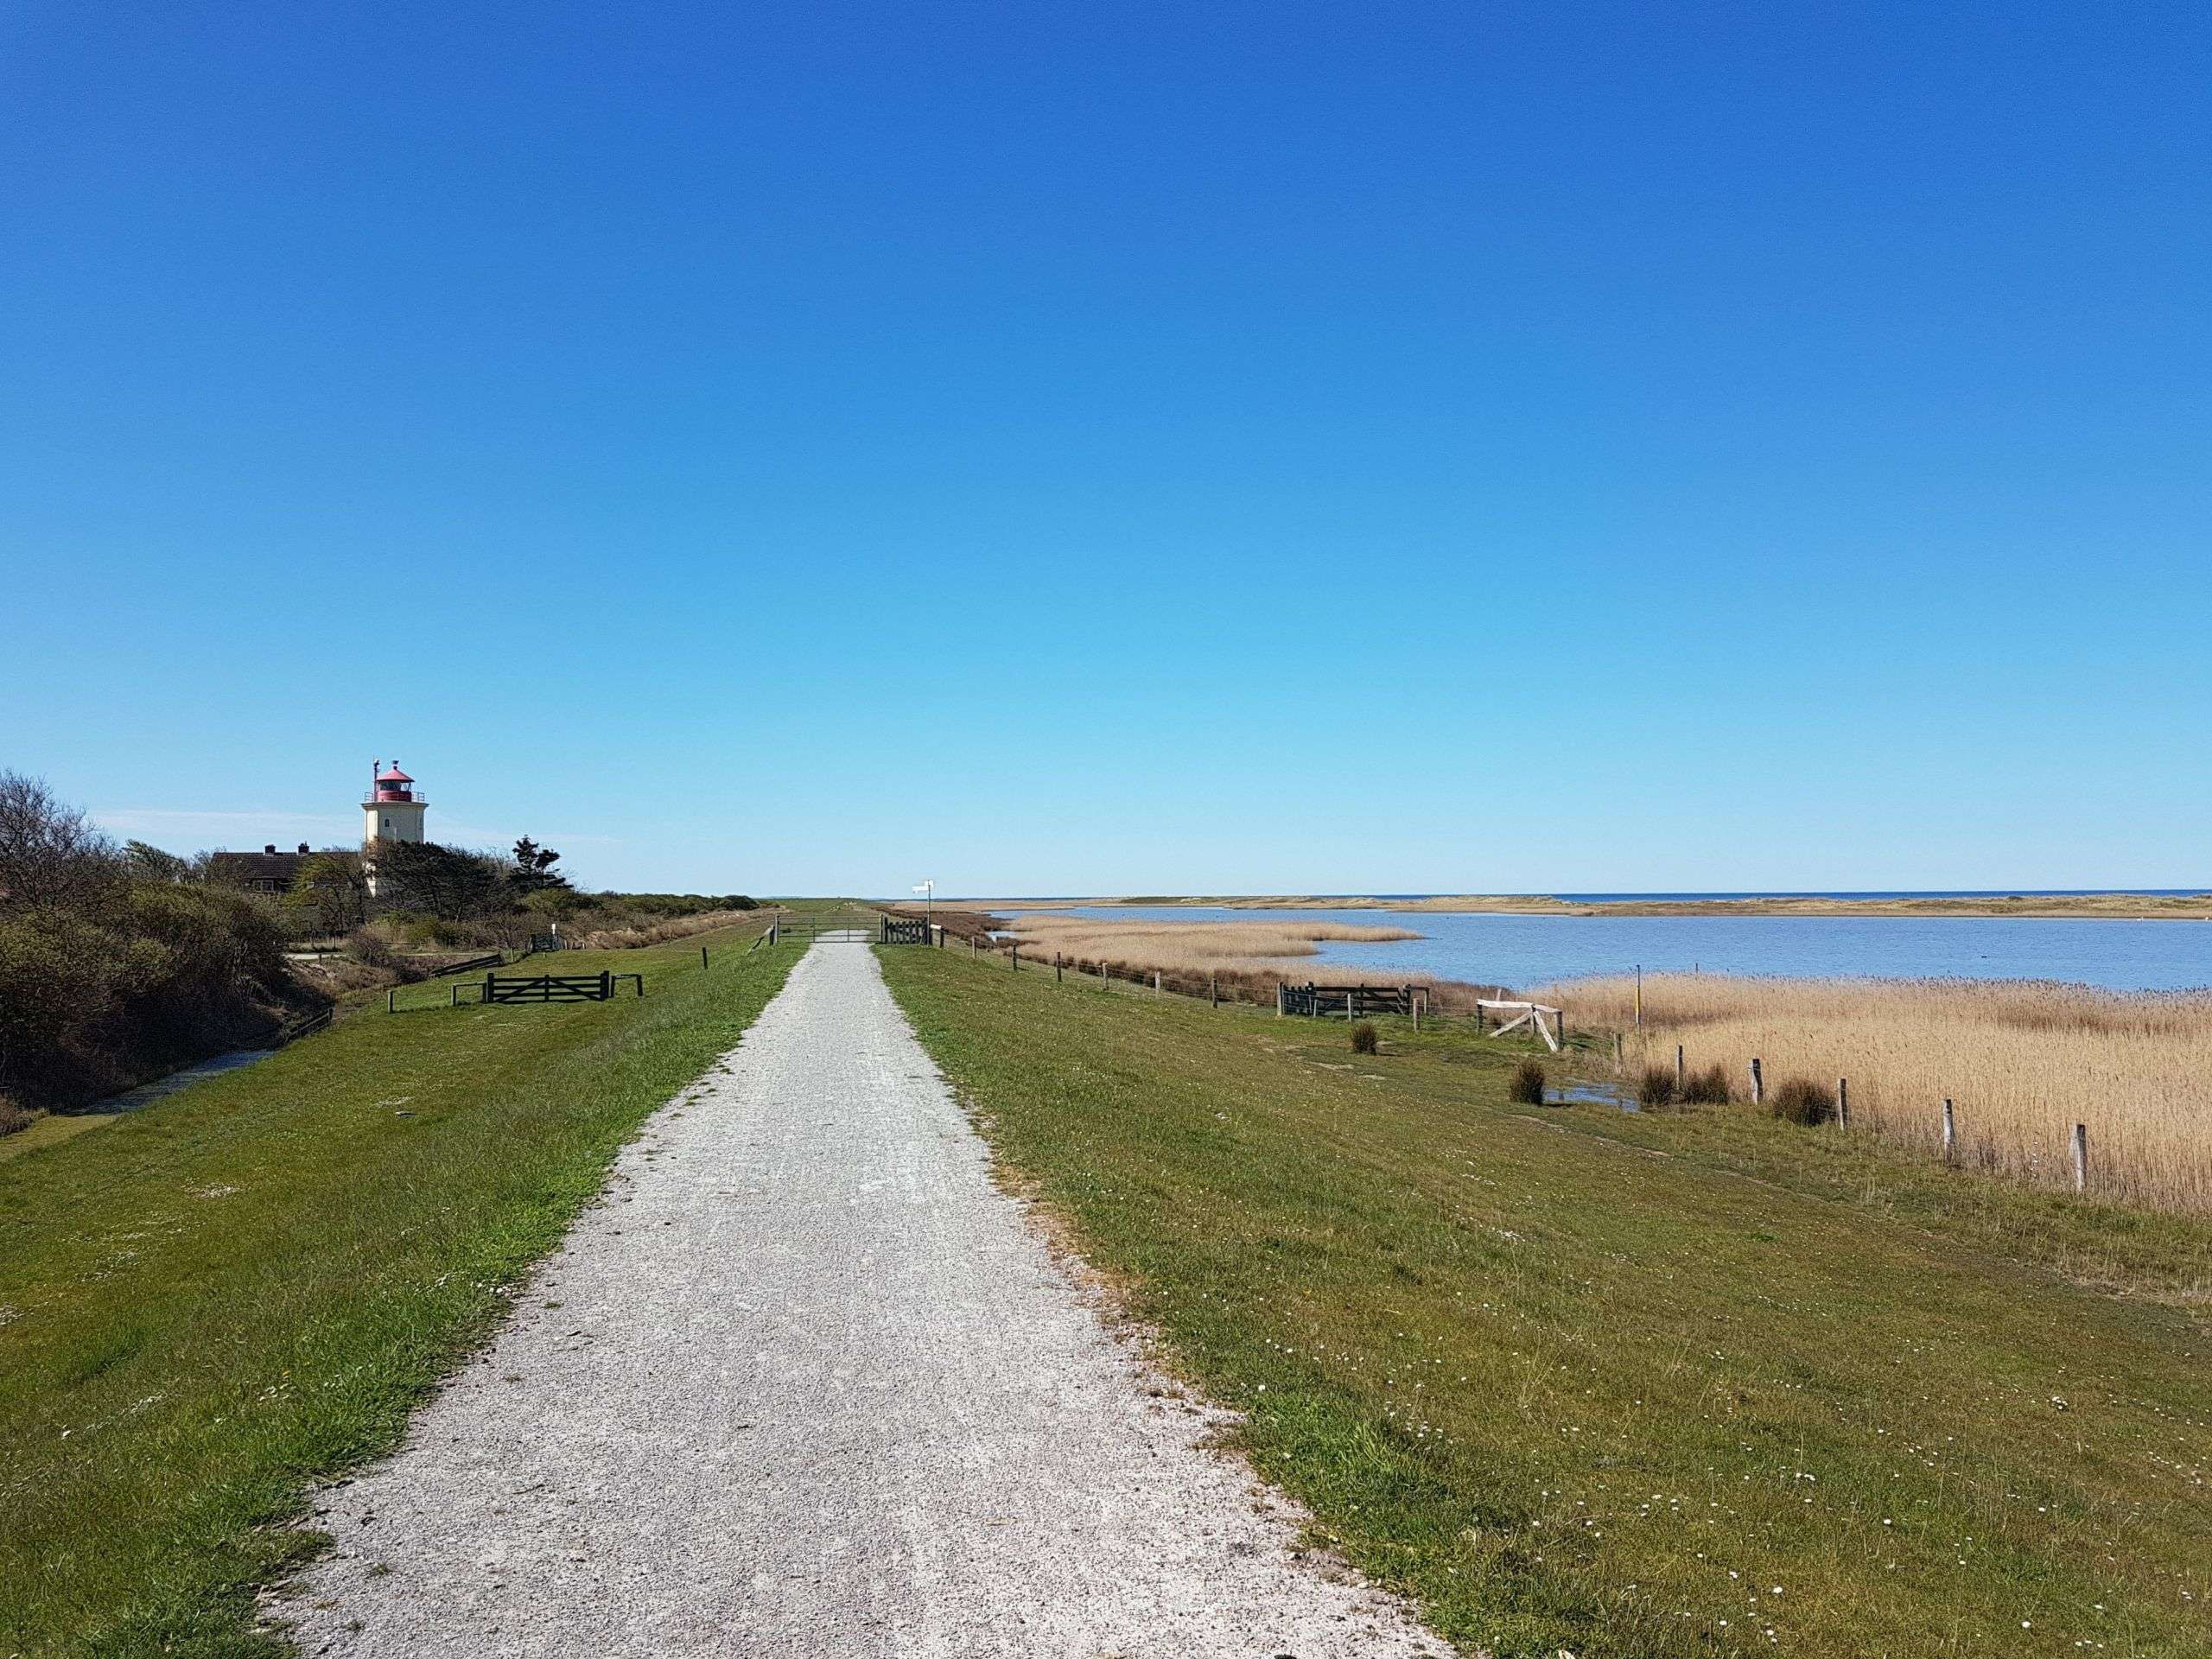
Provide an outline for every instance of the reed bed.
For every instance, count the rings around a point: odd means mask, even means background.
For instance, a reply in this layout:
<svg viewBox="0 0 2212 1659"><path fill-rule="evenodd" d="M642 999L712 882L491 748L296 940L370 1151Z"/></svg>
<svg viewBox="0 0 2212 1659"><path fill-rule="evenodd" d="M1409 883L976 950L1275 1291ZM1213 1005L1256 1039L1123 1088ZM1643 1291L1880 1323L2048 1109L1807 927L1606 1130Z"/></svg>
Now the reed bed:
<svg viewBox="0 0 2212 1659"><path fill-rule="evenodd" d="M1425 975L1312 961L1319 941L1391 942L1421 938L1420 933L1398 927L1300 921L1154 920L1077 918L1033 913L993 918L996 933L976 935L991 949L1018 943L1025 957L1041 961L1058 954L1071 971L1149 982L1155 974L1166 992L1271 1006L1279 983L1414 985L1427 991L1426 1007L1438 1012L1471 1012L1475 996L1503 994L1495 988L1465 985Z"/></svg>
<svg viewBox="0 0 2212 1659"><path fill-rule="evenodd" d="M767 920L757 911L716 910L663 919L602 928L572 933L569 941L576 948L591 950L640 948L744 924L766 928Z"/></svg>
<svg viewBox="0 0 2212 1659"><path fill-rule="evenodd" d="M2088 1126L2090 1192L2102 1197L2170 1211L2212 1213L2212 994L2120 994L2058 982L1755 979L1668 974L1644 977L1643 1040L1635 1035L1636 981L1627 976L1577 981L1535 993L1570 1007L1577 1027L1611 1027L1627 1034L1624 1065L1631 1074L1672 1065L1678 1042L1691 1069L1719 1064L1745 1098L1750 1058L1760 1058L1769 1090L1794 1077L1827 1085L1847 1077L1852 1126L1940 1156L1942 1100L1955 1101L1960 1161L1998 1174L2064 1187L2073 1180L2068 1137L2075 1122Z"/></svg>
<svg viewBox="0 0 2212 1659"><path fill-rule="evenodd" d="M1318 942L1395 942L1419 938L1418 932L1398 927L1314 922L1236 922L1090 918L1033 913L1017 917L1007 929L1029 950L1058 950L1065 956L1097 958L1135 967L1174 970L1229 967L1249 969L1318 954ZM1359 970L1351 969L1352 979L1327 982L1355 982Z"/></svg>

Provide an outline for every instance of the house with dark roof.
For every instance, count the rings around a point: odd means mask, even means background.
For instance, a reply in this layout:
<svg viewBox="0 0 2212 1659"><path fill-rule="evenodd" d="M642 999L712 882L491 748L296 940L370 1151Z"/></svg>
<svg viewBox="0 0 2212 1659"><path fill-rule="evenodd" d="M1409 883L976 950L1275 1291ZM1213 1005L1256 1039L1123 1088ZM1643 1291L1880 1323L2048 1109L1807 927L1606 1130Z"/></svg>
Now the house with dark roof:
<svg viewBox="0 0 2212 1659"><path fill-rule="evenodd" d="M218 851L209 855L209 875L213 881L249 892L280 894L291 891L302 861L311 853L308 843L301 842L294 852L280 852L274 843L266 844L260 853Z"/></svg>

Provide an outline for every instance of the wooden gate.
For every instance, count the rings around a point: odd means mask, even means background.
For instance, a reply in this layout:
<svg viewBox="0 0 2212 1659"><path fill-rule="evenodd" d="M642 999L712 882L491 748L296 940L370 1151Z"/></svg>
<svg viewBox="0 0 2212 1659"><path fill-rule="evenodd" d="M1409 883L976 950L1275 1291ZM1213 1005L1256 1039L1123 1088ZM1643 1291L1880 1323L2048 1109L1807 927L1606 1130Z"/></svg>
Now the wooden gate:
<svg viewBox="0 0 2212 1659"><path fill-rule="evenodd" d="M855 909L832 912L804 912L777 916L772 923L776 942L869 944L879 939L880 912Z"/></svg>
<svg viewBox="0 0 2212 1659"><path fill-rule="evenodd" d="M483 982L480 1001L486 1004L574 1001L602 1001L611 999L617 977L634 980L642 995L642 976L603 971L596 975L505 976L487 975Z"/></svg>

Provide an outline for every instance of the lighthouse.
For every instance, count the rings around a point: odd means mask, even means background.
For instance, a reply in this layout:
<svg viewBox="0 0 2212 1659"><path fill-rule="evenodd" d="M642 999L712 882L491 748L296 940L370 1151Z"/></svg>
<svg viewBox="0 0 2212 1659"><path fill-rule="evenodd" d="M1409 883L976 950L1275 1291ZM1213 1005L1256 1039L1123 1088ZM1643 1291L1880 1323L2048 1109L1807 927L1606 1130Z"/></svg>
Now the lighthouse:
<svg viewBox="0 0 2212 1659"><path fill-rule="evenodd" d="M424 823L427 801L414 791L415 780L393 763L387 768L381 760L372 762L372 784L369 794L361 803L365 818L363 870L370 899L378 898L379 884L374 855L378 842L422 842L425 841Z"/></svg>

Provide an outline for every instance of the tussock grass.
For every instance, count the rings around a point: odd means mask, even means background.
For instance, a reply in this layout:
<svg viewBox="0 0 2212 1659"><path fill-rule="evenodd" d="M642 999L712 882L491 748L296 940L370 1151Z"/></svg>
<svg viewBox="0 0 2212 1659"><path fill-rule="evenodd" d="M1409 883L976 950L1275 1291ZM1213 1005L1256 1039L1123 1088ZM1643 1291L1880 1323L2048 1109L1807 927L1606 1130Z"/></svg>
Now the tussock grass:
<svg viewBox="0 0 2212 1659"><path fill-rule="evenodd" d="M2045 1185L2071 1183L2068 1137L2075 1122L2088 1125L2093 1189L2101 1194L2165 1210L2212 1212L2212 994L2115 994L2075 985L2012 982L1796 980L1675 975L1644 977L1645 1053L1630 1063L1656 1062L1681 1042L1693 1063L1740 1078L1752 1056L1761 1057L1769 1076L1849 1080L1852 1126L1931 1154L1939 1147L1941 1101L1956 1102L1963 1162L1986 1171ZM1580 1020L1632 1031L1635 982L1625 977L1581 981L1538 995L1567 998Z"/></svg>
<svg viewBox="0 0 2212 1659"><path fill-rule="evenodd" d="M1343 1068L1343 1032L1252 1011L1091 992L949 951L883 950L893 988L1008 1171L1124 1295L1170 1365L1243 1414L1238 1438L1259 1470L1309 1506L1319 1539L1409 1594L1460 1651L1510 1659L1714 1659L1777 1652L1811 1659L1942 1654L2197 1659L2212 1648L2212 1375L2204 1367L2212 1223L1955 1176L1872 1137L1803 1131L1749 1110L1626 1115L1606 1104L1512 1107L1504 1096L1516 1056L1459 1025L1389 1023L1394 1058L1379 1078Z"/></svg>
<svg viewBox="0 0 2212 1659"><path fill-rule="evenodd" d="M1785 1078L1771 1091L1767 1104L1770 1115L1779 1120L1805 1127L1815 1127L1830 1122L1836 1116L1837 1097L1834 1090L1804 1078Z"/></svg>
<svg viewBox="0 0 2212 1659"><path fill-rule="evenodd" d="M687 944L616 956L580 953L563 967L645 972L652 995L607 1003L367 1014L101 1129L0 1162L0 1655L193 1655L197 1659L275 1659L289 1649L251 1624L253 1589L314 1547L312 1535L291 1528L306 1487L390 1448L425 1390L502 1313L505 1298L597 1188L610 1158L645 1117L733 1045L781 982L796 952L729 953L709 970Z"/></svg>
<svg viewBox="0 0 2212 1659"><path fill-rule="evenodd" d="M1508 1097L1516 1103L1540 1106L1544 1103L1547 1078L1543 1066L1533 1059L1524 1059L1516 1065L1508 1087Z"/></svg>
<svg viewBox="0 0 2212 1659"><path fill-rule="evenodd" d="M1685 1071L1681 1096L1683 1104L1703 1105L1726 1105L1732 1099L1732 1090L1726 1069L1716 1062L1701 1069L1689 1069Z"/></svg>
<svg viewBox="0 0 2212 1659"><path fill-rule="evenodd" d="M1373 1055L1379 1052L1379 1037L1376 1027L1370 1021L1362 1020L1353 1026L1351 1033L1351 1046L1355 1054Z"/></svg>

